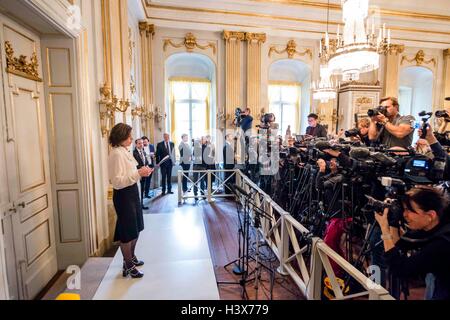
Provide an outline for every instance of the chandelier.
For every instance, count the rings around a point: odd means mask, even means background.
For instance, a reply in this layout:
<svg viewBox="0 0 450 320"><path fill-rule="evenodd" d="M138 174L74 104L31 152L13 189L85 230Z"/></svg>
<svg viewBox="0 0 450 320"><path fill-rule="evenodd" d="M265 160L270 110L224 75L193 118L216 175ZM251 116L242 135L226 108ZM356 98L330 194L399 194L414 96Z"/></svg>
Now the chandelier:
<svg viewBox="0 0 450 320"><path fill-rule="evenodd" d="M330 100L335 99L337 94L336 91L336 85L331 78L331 74L330 71L326 65L322 65L320 68L320 82L313 82L312 87L313 85L313 100L320 100L321 103L326 103Z"/></svg>
<svg viewBox="0 0 450 320"><path fill-rule="evenodd" d="M340 31L340 25L338 25L337 36L335 40L330 39L327 31L324 38L320 43L319 56L328 62L328 66L332 74L341 75L344 81L355 80L359 80L359 74L375 70L379 68L379 55L388 51L390 47L390 30L386 30L385 23L378 31L378 36L375 35L375 23L373 17L371 27L369 24L368 12L369 4L369 0L342 0L344 29L341 38Z"/></svg>

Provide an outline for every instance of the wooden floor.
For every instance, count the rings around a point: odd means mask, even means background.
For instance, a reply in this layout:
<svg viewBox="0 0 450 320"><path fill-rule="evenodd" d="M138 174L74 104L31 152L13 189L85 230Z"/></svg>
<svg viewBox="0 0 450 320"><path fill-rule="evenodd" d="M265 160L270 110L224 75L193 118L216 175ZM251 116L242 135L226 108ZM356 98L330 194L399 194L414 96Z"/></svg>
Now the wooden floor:
<svg viewBox="0 0 450 320"><path fill-rule="evenodd" d="M237 300L242 299L243 287L237 283L242 278L232 273L233 264L226 269L223 267L230 262L238 258L238 236L239 222L235 202L222 199L218 199L210 204L204 200L197 203L192 199L188 199L184 204L179 207L185 210L200 210L203 214L206 231L208 238L211 256L214 266L216 278L218 282L236 282L236 284L219 284L219 291L221 299L232 300ZM254 281L247 283L245 287L250 300L258 299L263 300L270 299L270 291L271 283L273 283L272 298L278 300L305 299L293 283L289 276L283 276L274 271L273 276L262 266L261 278L259 282L258 290L255 290ZM148 204L149 210L143 212L147 214L158 213L165 213L170 214L178 204L176 188L174 188L174 194L159 196L157 191L157 196L150 200ZM261 244L260 249L262 261L268 269L275 270L278 265L277 260L269 249ZM249 269L251 274L255 266L255 263L251 261ZM250 253L254 253L255 245L252 240L253 245ZM250 275L249 279L254 278Z"/></svg>

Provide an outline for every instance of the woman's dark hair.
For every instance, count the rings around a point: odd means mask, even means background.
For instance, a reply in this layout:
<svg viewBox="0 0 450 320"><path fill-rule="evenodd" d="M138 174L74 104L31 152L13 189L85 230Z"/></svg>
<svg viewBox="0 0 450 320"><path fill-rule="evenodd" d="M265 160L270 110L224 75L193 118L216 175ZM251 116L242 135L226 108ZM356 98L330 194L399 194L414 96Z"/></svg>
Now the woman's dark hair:
<svg viewBox="0 0 450 320"><path fill-rule="evenodd" d="M415 202L420 209L426 211L435 210L440 220L442 220L443 217L449 204L448 196L441 191L435 188L431 187L416 187L407 192L403 201L406 206L409 210L414 211L411 206L411 201Z"/></svg>
<svg viewBox="0 0 450 320"><path fill-rule="evenodd" d="M121 145L121 143L129 138L132 130L132 127L126 124L122 123L117 123L112 129L109 136L109 143L110 143L112 147L117 147Z"/></svg>

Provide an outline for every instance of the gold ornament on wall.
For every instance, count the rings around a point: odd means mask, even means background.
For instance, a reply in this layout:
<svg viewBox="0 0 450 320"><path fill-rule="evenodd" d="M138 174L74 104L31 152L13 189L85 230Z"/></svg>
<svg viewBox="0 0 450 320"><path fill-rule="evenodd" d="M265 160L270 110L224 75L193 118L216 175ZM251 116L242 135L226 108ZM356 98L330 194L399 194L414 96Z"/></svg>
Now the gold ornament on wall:
<svg viewBox="0 0 450 320"><path fill-rule="evenodd" d="M163 50L166 51L168 45L169 45L175 48L180 48L184 46L188 52L194 52L192 51L196 48L202 49L200 50L205 50L211 47L214 55L216 54L216 46L214 43L210 42L206 45L200 45L197 41L196 37L191 33L187 33L184 40L180 43L178 44L174 43L171 39L165 39L164 41Z"/></svg>
<svg viewBox="0 0 450 320"><path fill-rule="evenodd" d="M39 76L38 69L39 65L36 52L33 52L29 63L27 56L21 55L18 57L20 58L14 57L14 50L10 41L5 41L6 65L6 72L22 77L35 81L42 82L42 80Z"/></svg>
<svg viewBox="0 0 450 320"><path fill-rule="evenodd" d="M411 63L415 61L417 66L421 66L423 64L428 64L433 63L434 66L436 66L436 59L434 58L428 59L430 60L425 60L425 54L423 50L419 50L416 54L414 58L408 59L406 55L403 55L401 61L401 65L402 65L404 61L410 62Z"/></svg>
<svg viewBox="0 0 450 320"><path fill-rule="evenodd" d="M245 34L244 32L234 31L230 31L226 30L223 32L223 36L224 40L231 41L229 40L243 41L245 38Z"/></svg>
<svg viewBox="0 0 450 320"><path fill-rule="evenodd" d="M372 105L373 103L373 99L368 97L361 97L356 100L356 105L357 107L361 107L363 105Z"/></svg>
<svg viewBox="0 0 450 320"><path fill-rule="evenodd" d="M308 48L303 52L301 52L297 51L297 45L295 41L293 40L289 40L286 46L283 50L279 50L276 46L271 46L269 50L269 57L271 57L273 52L280 54L286 53L288 54L288 58L291 59L295 57L295 55L301 56L308 55L309 55L310 59L312 59L312 51Z"/></svg>
<svg viewBox="0 0 450 320"><path fill-rule="evenodd" d="M107 136L114 125L115 113L118 112L124 113L127 111L131 104L128 100L119 99L114 95L110 86L106 84L100 88L100 92L102 96L101 100L98 102L101 107L100 111L101 131L103 137Z"/></svg>

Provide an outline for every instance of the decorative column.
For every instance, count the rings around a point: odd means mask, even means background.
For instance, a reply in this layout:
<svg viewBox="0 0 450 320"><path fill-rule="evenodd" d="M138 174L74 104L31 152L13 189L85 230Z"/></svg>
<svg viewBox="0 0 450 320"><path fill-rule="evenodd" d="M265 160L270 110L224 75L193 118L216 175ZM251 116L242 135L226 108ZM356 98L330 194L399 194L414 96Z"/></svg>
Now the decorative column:
<svg viewBox="0 0 450 320"><path fill-rule="evenodd" d="M404 45L391 45L390 49L386 54L386 66L385 71L384 92L384 96L391 96L398 97L399 79L399 54L403 53L404 49Z"/></svg>
<svg viewBox="0 0 450 320"><path fill-rule="evenodd" d="M251 113L253 116L255 118L262 108L261 103L261 48L262 44L266 41L266 34L262 33L245 33L245 39L247 42L247 107L251 108ZM258 123L258 121L254 121L254 123Z"/></svg>
<svg viewBox="0 0 450 320"><path fill-rule="evenodd" d="M445 50L444 49L443 55L444 53L444 98L446 97L450 97L450 48ZM444 101L444 105L445 109L450 108L450 101Z"/></svg>
<svg viewBox="0 0 450 320"><path fill-rule="evenodd" d="M238 107L243 107L242 103L241 94L241 43L245 38L245 34L242 32L228 31L224 31L223 35L225 42L225 71L226 83L225 88L226 92L225 99L225 114L230 115L230 119L234 119L234 110Z"/></svg>
<svg viewBox="0 0 450 320"><path fill-rule="evenodd" d="M140 22L139 25L141 45L141 61L142 89L140 101L143 105L142 122L142 130L152 143L154 140L154 127L153 110L154 106L153 83L153 72L152 68L153 60L152 51L154 31L154 25L146 22Z"/></svg>

